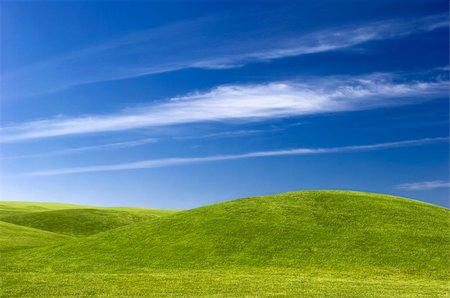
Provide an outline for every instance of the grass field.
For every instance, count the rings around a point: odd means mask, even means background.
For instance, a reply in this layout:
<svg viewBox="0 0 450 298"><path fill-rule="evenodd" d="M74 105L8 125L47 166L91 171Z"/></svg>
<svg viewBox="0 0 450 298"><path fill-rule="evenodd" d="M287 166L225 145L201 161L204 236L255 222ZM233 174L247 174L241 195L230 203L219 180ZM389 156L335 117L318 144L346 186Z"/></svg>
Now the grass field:
<svg viewBox="0 0 450 298"><path fill-rule="evenodd" d="M2 254L2 297L53 297L75 296L132 297L137 296L166 297L270 297L278 296L335 297L449 297L450 235L450 214L448 209L407 199L384 195L338 191L302 191L269 196L240 199L179 212L137 208L99 208L84 206L38 203L22 203L4 202L0 204L0 242Z"/></svg>
<svg viewBox="0 0 450 298"><path fill-rule="evenodd" d="M41 211L25 212L17 212L13 214L0 215L0 221L7 222L14 224L72 236L86 236L109 230L115 228L126 225L172 213L171 211L137 208L75 208L73 209L62 209Z"/></svg>

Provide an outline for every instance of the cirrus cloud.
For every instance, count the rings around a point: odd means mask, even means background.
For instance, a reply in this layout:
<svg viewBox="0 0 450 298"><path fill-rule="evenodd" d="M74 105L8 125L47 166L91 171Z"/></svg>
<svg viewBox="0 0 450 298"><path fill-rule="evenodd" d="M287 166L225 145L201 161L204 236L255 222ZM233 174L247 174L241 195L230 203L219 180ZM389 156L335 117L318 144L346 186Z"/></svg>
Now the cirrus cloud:
<svg viewBox="0 0 450 298"><path fill-rule="evenodd" d="M450 141L448 137L438 137L434 138L429 138L401 141L364 145L355 145L338 147L322 148L300 148L280 150L265 151L261 151L229 155L223 155L196 157L180 157L145 160L127 163L100 165L65 168L54 169L27 173L17 175L20 176L38 177L41 176L52 176L84 173L103 172L157 168L181 165L202 163L211 162L236 160L252 158L257 158L281 156L311 155L326 154L382 150L397 148L426 145L446 142Z"/></svg>
<svg viewBox="0 0 450 298"><path fill-rule="evenodd" d="M68 53L64 54L2 74L1 79L3 100L54 92L80 85L105 81L125 79L147 75L170 72L191 68L210 69L223 69L240 67L249 63L347 49L368 42L402 38L411 35L429 32L450 26L447 13L413 18L403 18L344 25L323 29L310 29L306 32L298 28L287 34L283 28L271 23L270 27L259 24L253 28L240 29L226 38L212 34L209 29L211 22L217 23L230 22L227 18L205 17L131 33Z"/></svg>
<svg viewBox="0 0 450 298"><path fill-rule="evenodd" d="M397 188L405 190L414 191L430 190L444 188L450 188L450 183L449 181L439 180L436 180L432 181L424 181L420 182L406 183L397 185Z"/></svg>
<svg viewBox="0 0 450 298"><path fill-rule="evenodd" d="M226 122L237 121L253 121L277 118L365 110L418 103L438 97L448 96L448 75L441 73L415 78L397 73L375 74L355 77L342 76L302 79L256 84L238 85L223 85L204 92L195 92L138 108L130 108L116 113L75 117L61 117L27 122L3 127L0 131L1 142L5 143L63 136L121 131L144 128L216 121Z"/></svg>

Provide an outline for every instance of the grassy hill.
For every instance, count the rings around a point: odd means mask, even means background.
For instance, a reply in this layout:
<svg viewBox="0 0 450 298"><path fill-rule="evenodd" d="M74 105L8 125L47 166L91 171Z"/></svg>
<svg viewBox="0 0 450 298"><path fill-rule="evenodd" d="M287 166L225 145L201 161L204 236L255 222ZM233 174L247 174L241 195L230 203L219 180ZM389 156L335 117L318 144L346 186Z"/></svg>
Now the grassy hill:
<svg viewBox="0 0 450 298"><path fill-rule="evenodd" d="M157 217L172 213L171 211L164 210L137 208L94 208L90 207L71 209L62 208L55 210L50 209L53 205L49 206L46 211L37 211L35 204L30 212L17 212L12 214L0 216L0 220L6 222L67 235L76 236L86 236L102 232L122 226ZM41 203L39 207L47 207L45 204Z"/></svg>
<svg viewBox="0 0 450 298"><path fill-rule="evenodd" d="M9 251L35 247L41 246L52 245L60 243L70 238L70 237L58 234L40 230L16 225L0 221L0 253L3 253Z"/></svg>
<svg viewBox="0 0 450 298"><path fill-rule="evenodd" d="M69 239L63 243L37 248L4 253L4 278L8 284L6 295L28 295L42 291L43 280L49 295L70 295L74 293L114 296L202 296L271 296L276 295L321 297L328 296L351 297L445 297L448 293L447 282L448 278L450 233L448 209L398 197L364 193L336 191L306 191L235 200L171 214L127 225L85 238ZM63 215L58 220L65 221Z"/></svg>
<svg viewBox="0 0 450 298"><path fill-rule="evenodd" d="M23 213L38 212L56 210L73 209L88 208L92 208L92 206L85 206L73 204L61 203L37 202L12 201L11 201L0 201L0 217L2 216Z"/></svg>

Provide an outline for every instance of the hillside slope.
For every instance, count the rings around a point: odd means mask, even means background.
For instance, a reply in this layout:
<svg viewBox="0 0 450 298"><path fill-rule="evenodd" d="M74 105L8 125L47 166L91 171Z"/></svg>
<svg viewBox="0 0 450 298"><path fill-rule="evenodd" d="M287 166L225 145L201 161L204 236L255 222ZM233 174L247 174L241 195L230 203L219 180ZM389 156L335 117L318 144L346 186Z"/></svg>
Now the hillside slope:
<svg viewBox="0 0 450 298"><path fill-rule="evenodd" d="M3 253L9 251L17 250L41 246L60 244L64 241L72 238L70 237L36 229L20 226L0 221L0 252Z"/></svg>
<svg viewBox="0 0 450 298"><path fill-rule="evenodd" d="M96 207L72 204L62 203L38 202L13 201L0 201L0 217L15 214L35 212L49 211L54 210L74 209L87 208L94 208Z"/></svg>
<svg viewBox="0 0 450 298"><path fill-rule="evenodd" d="M335 272L352 272L356 274L377 274L381 272L391 272L443 279L447 278L449 263L449 209L402 198L374 194L338 191L304 191L276 195L235 200L194 209L122 227L87 238L67 242L61 246L32 249L24 253L19 252L6 255L5 262L7 270L41 271L43 262L46 269L55 272L139 272L157 269L189 269L290 268L304 271L327 270Z"/></svg>
<svg viewBox="0 0 450 298"><path fill-rule="evenodd" d="M62 208L58 210L42 211L36 211L35 207L32 212L23 212L0 216L0 220L6 222L67 235L76 236L86 236L102 232L122 226L153 218L173 213L172 211L164 210L137 208L91 208L86 207L77 209ZM41 204L44 209L46 204Z"/></svg>

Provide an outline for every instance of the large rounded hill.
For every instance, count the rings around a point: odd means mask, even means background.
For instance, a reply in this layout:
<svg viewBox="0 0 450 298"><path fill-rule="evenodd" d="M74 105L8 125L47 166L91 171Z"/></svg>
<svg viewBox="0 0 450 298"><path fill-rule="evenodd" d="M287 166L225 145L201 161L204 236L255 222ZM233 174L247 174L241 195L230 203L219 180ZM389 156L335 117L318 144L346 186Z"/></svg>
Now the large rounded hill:
<svg viewBox="0 0 450 298"><path fill-rule="evenodd" d="M6 265L11 270L26 270L62 272L98 271L107 272L145 271L150 269L271 268L288 268L306 270L330 270L338 272L390 272L446 278L449 264L449 210L444 208L412 200L392 196L346 191L302 191L276 195L233 200L155 218L121 227L89 237L72 240L53 246L33 249L6 256Z"/></svg>

